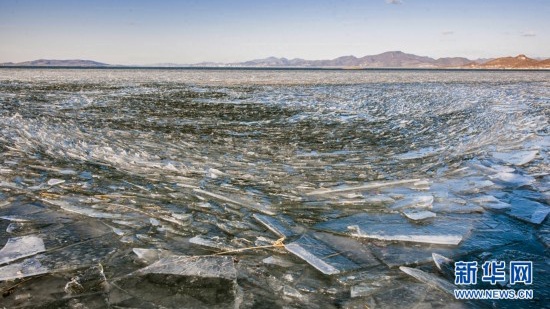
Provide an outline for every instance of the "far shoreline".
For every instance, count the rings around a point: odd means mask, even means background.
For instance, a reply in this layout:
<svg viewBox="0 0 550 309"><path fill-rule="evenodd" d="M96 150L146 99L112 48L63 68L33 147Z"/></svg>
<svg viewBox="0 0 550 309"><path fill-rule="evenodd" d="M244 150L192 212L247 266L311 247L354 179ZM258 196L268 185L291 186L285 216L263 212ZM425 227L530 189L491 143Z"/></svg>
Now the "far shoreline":
<svg viewBox="0 0 550 309"><path fill-rule="evenodd" d="M48 69L103 70L222 70L226 71L235 70L262 71L454 71L458 72L463 71L472 72L470 71L493 72L523 72L530 71L543 72L550 71L550 68L431 68L397 67L383 67L377 68L373 67L359 68L335 67L213 67L207 66L203 67L191 66L172 67L152 66L19 66L1 65L0 69Z"/></svg>

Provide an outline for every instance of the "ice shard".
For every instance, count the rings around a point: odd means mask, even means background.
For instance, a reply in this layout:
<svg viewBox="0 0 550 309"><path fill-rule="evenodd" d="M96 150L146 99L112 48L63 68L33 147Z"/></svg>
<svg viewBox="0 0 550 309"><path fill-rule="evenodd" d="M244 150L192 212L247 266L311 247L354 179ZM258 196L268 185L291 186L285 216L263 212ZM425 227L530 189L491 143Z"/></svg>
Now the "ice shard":
<svg viewBox="0 0 550 309"><path fill-rule="evenodd" d="M519 166L525 165L535 159L539 151L517 151L513 152L496 152L492 153L492 156L497 159L509 164Z"/></svg>
<svg viewBox="0 0 550 309"><path fill-rule="evenodd" d="M291 243L285 245L286 251L287 250L305 261L321 272L328 275L332 275L351 270L360 268L360 266L342 255L342 253L335 250L323 242L307 234L297 240Z"/></svg>
<svg viewBox="0 0 550 309"><path fill-rule="evenodd" d="M408 218L414 221L421 221L427 219L436 217L436 214L430 211L422 210L405 209L402 213Z"/></svg>
<svg viewBox="0 0 550 309"><path fill-rule="evenodd" d="M430 244L418 244L412 245L409 243L402 242L400 243L392 243L373 245L371 249L374 255L390 268L399 267L397 266L415 265L429 263L432 259L432 253L437 252L443 254L449 255L456 251L456 248L452 248L445 246Z"/></svg>
<svg viewBox="0 0 550 309"><path fill-rule="evenodd" d="M99 264L91 267L82 271L78 272L77 276L73 277L64 287L65 292L70 295L75 295L84 293L103 292L107 292L109 289L109 283L108 283L101 264Z"/></svg>
<svg viewBox="0 0 550 309"><path fill-rule="evenodd" d="M0 267L0 281L23 278L48 273L55 273L59 272L70 271L92 265L96 264L102 259L114 251L107 241L108 237L103 238L99 238L74 244L62 249L44 252L25 259L20 262L13 263Z"/></svg>
<svg viewBox="0 0 550 309"><path fill-rule="evenodd" d="M439 271L447 278L450 279L454 278L454 260L453 260L442 255L434 252L432 256L434 263Z"/></svg>
<svg viewBox="0 0 550 309"><path fill-rule="evenodd" d="M427 225L420 225L412 223L402 216L398 214L381 214L364 213L333 220L317 224L313 227L317 229L352 235L352 236L382 240L391 241L400 241L426 243L452 245L456 245L460 243L464 236L471 228L471 224L467 221L457 224L456 221L449 218L436 218Z"/></svg>
<svg viewBox="0 0 550 309"><path fill-rule="evenodd" d="M397 202L390 206L391 209L397 209L395 210L406 208L415 208L428 209L432 207L432 204L435 198L431 195L412 195L414 196L409 196Z"/></svg>
<svg viewBox="0 0 550 309"><path fill-rule="evenodd" d="M511 206L511 209L509 213L512 217L535 224L541 224L545 219L550 212L550 207L549 207L537 202L522 198L512 198L510 202Z"/></svg>
<svg viewBox="0 0 550 309"><path fill-rule="evenodd" d="M15 260L37 254L46 251L44 243L42 238L35 236L24 236L20 237L9 238L5 245L0 251L0 264L8 263Z"/></svg>
<svg viewBox="0 0 550 309"><path fill-rule="evenodd" d="M405 179L407 180L402 180L382 182L377 182L367 183L363 185L359 186L353 186L337 188L331 188L321 189L315 190L305 194L309 196L318 195L322 195L338 193L354 191L364 191L386 187L394 186L404 184L414 183L419 181L422 179Z"/></svg>
<svg viewBox="0 0 550 309"><path fill-rule="evenodd" d="M44 274L49 273L51 269L46 266L42 265L40 259L34 258L29 258L22 261L23 262L14 263L1 267L0 268L0 281L9 280Z"/></svg>
<svg viewBox="0 0 550 309"><path fill-rule="evenodd" d="M399 269L409 275L420 281L440 290L449 294L454 295L454 290L456 286L445 280L434 275L415 268L410 268L402 265Z"/></svg>
<svg viewBox="0 0 550 309"><path fill-rule="evenodd" d="M228 244L220 238L218 237L207 238L201 235L197 235L189 239L189 242L193 244L210 248L222 250L233 250L236 249L232 246Z"/></svg>
<svg viewBox="0 0 550 309"><path fill-rule="evenodd" d="M233 257L225 256L174 256L164 257L156 262L116 280L114 284L129 292L134 297L140 300L140 304L144 301L151 302L164 307L180 307L185 303L185 307L196 308L239 308L239 289L237 283L237 273L234 263Z"/></svg>
<svg viewBox="0 0 550 309"><path fill-rule="evenodd" d="M359 285L355 286L352 286L350 290L350 294L351 298L362 297L370 296L379 291L380 289L381 288L377 287L366 285Z"/></svg>
<svg viewBox="0 0 550 309"><path fill-rule="evenodd" d="M471 199L471 201L485 208L493 210L506 210L511 208L511 205L507 203L501 201L495 197L491 195L486 195L477 197Z"/></svg>
<svg viewBox="0 0 550 309"><path fill-rule="evenodd" d="M48 180L47 184L50 186L53 186L64 183L65 181L66 180L51 178L53 179Z"/></svg>
<svg viewBox="0 0 550 309"><path fill-rule="evenodd" d="M215 193L200 189L193 189L194 192L200 195L208 196L215 199L238 206L247 208L261 212L268 215L275 215L276 213L267 205L252 201L248 201L242 200L236 197L231 197Z"/></svg>
<svg viewBox="0 0 550 309"><path fill-rule="evenodd" d="M164 257L166 257L172 255L170 251L158 249L133 248L132 250L137 257L138 261L139 261L145 264L152 264L152 263L157 261Z"/></svg>
<svg viewBox="0 0 550 309"><path fill-rule="evenodd" d="M262 260L262 262L266 264L279 266L285 268L291 267L291 266L295 265L294 263L288 260L278 256L271 256Z"/></svg>
<svg viewBox="0 0 550 309"><path fill-rule="evenodd" d="M278 236L287 238L292 236L294 234L291 229L292 228L280 220L276 218L266 215L254 214L253 217L255 219L267 228L272 232Z"/></svg>
<svg viewBox="0 0 550 309"><path fill-rule="evenodd" d="M132 275L159 274L173 275L189 277L212 278L218 278L231 281L236 279L237 275L234 263L233 258L228 256L177 256L173 256L165 257L154 263L133 273Z"/></svg>

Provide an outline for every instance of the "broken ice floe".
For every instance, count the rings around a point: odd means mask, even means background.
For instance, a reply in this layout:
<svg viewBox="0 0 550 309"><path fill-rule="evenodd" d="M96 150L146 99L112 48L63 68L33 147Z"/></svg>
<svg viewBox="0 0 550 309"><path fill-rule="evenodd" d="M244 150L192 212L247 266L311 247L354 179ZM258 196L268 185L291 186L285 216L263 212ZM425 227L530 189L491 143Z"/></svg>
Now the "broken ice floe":
<svg viewBox="0 0 550 309"><path fill-rule="evenodd" d="M104 258L114 250L109 244L100 238L82 242L70 246L69 248L61 248L57 250L50 251L46 251L25 259L20 262L13 263L0 267L0 281L22 278L48 273L52 273L75 270L84 267L98 263L100 259Z"/></svg>
<svg viewBox="0 0 550 309"><path fill-rule="evenodd" d="M535 182L535 178L531 176L526 176L516 173L503 172L499 172L499 173L492 175L488 176L495 181L499 181L507 185L508 186L518 187L530 185L534 183Z"/></svg>
<svg viewBox="0 0 550 309"><path fill-rule="evenodd" d="M550 207L549 207L537 202L522 198L512 198L510 201L511 209L509 213L512 216L521 220L529 222L535 224L541 224L545 219L550 212Z"/></svg>
<svg viewBox="0 0 550 309"><path fill-rule="evenodd" d="M263 263L271 265L274 265L286 268L291 267L295 265L294 263L288 260L278 256L271 256L262 260Z"/></svg>
<svg viewBox="0 0 550 309"><path fill-rule="evenodd" d="M349 234L353 236L391 241L401 241L440 244L456 245L459 244L463 237L471 228L469 222L462 222L459 224L454 220L446 218L435 218L430 225L418 225L410 222L405 218L398 214L378 214L365 213L320 223L314 226L316 229L330 231L338 233Z"/></svg>
<svg viewBox="0 0 550 309"><path fill-rule="evenodd" d="M51 178L53 179L48 180L47 184L50 186L53 186L64 183L66 181L61 179Z"/></svg>
<svg viewBox="0 0 550 309"><path fill-rule="evenodd" d="M331 233L317 232L311 234L317 239L325 243L345 257L358 265L362 268L371 268L380 264L379 260L372 254L370 246L366 245L362 242L356 239L344 236L335 235Z"/></svg>
<svg viewBox="0 0 550 309"><path fill-rule="evenodd" d="M386 187L397 186L397 185L415 183L422 179L405 179L407 180L402 180L382 182L377 182L367 183L363 185L359 186L352 186L354 187L349 186L337 188L333 188L321 189L315 190L305 194L310 196L317 195L321 195L339 193L353 191L364 191Z"/></svg>
<svg viewBox="0 0 550 309"><path fill-rule="evenodd" d="M362 297L370 296L375 293L379 291L380 289L379 287L375 287L367 285L355 285L357 286L352 286L350 290L350 294L351 298Z"/></svg>
<svg viewBox="0 0 550 309"><path fill-rule="evenodd" d="M482 207L494 210L503 210L510 209L511 205L507 203L501 201L495 197L491 195L486 195L477 197L471 199L471 201L482 206Z"/></svg>
<svg viewBox="0 0 550 309"><path fill-rule="evenodd" d="M280 237L288 238L295 234L292 232L291 227L279 220L273 217L259 214L254 214L253 217L255 219L270 230L272 232Z"/></svg>
<svg viewBox="0 0 550 309"><path fill-rule="evenodd" d="M407 218L408 218L414 221L419 221L427 219L436 217L436 214L430 211L422 210L407 209L402 212Z"/></svg>
<svg viewBox="0 0 550 309"><path fill-rule="evenodd" d="M369 195L364 198L363 202L367 204L374 205L387 205L395 202L395 199L392 198L386 195L378 194L380 195Z"/></svg>
<svg viewBox="0 0 550 309"><path fill-rule="evenodd" d="M345 257L339 252L330 247L326 244L312 236L306 234L297 240L291 243L285 245L285 249L307 262L315 268L325 274L330 275L338 274L338 273L359 268L360 266Z"/></svg>
<svg viewBox="0 0 550 309"><path fill-rule="evenodd" d="M62 209L66 211L75 213L83 215L94 218L120 219L124 218L123 214L118 213L114 213L101 211L93 208L89 206L83 206L72 203L68 201L60 200L43 199L43 201L58 206Z"/></svg>
<svg viewBox="0 0 550 309"><path fill-rule="evenodd" d="M109 284L105 276L102 265L98 264L79 272L77 276L73 277L64 287L65 292L70 295L76 295L84 293L103 292L107 292L109 288Z"/></svg>
<svg viewBox="0 0 550 309"><path fill-rule="evenodd" d="M0 210L0 227L13 234L0 235L1 240L24 235L41 236L47 251L12 261L15 277L50 272L54 275L30 280L2 301L5 307L181 307L239 307L236 283L192 275L150 273L136 276L133 285L120 282L121 289L114 288L103 306L89 300L103 298L78 279L86 268L100 260L115 278L135 269L135 261L150 265L169 254L204 254L207 246L220 250L272 244L277 238L286 237L285 243L298 245L314 265L319 259L352 279L338 287L339 278L325 278L312 266L301 272L298 258L282 250L262 251L239 257L239 281L243 283L243 303L274 307L348 307L419 308L463 306L451 297L405 277L395 266L429 263L433 251L456 259L522 245L543 255L548 238L548 216L512 203L513 198L523 198L547 207L549 196L547 117L542 113L539 80L529 83L531 91L516 91L532 77L473 75L475 81L502 79L508 91L482 83L464 83L464 76L409 73L412 81L419 78L430 83L402 83L405 72L386 74L348 74L344 72L310 72L302 73L244 72L156 72L152 74L108 74L94 72L62 74L42 69L39 74L22 70L2 76L0 100L4 100L0 143L3 147L0 166ZM421 236L463 235L458 245L351 237L350 225L366 231L359 221L346 225L342 231L315 232L307 229L321 221L331 222L360 212L376 212L401 216L402 221L376 224L380 230L395 230L387 239L418 236L409 230L422 229ZM304 233L336 253L361 267L345 271L299 240ZM78 243L96 237L104 231L91 223L107 226L106 247L119 252L107 258L84 247L102 247L94 242ZM33 203L42 199L65 201L69 206L38 205L36 214ZM411 202L416 195L433 196L433 202L424 204ZM430 229L446 221L455 222L436 232ZM64 179L71 185L48 183L53 177ZM123 239L137 244L121 246L113 231ZM498 94L498 107L484 104ZM20 296L29 301L13 304L9 300ZM373 281L388 282L375 292ZM89 96L91 104L80 104L81 96ZM62 283L42 290L51 280ZM540 227L524 223L543 220ZM461 225L475 226L464 234ZM0 274L7 275L8 267L0 268ZM418 176L419 181L398 180ZM210 86L185 86L191 82ZM20 291L42 291L36 293L16 294ZM150 109L158 103L166 109ZM69 280L68 295L62 289ZM500 209L507 214L486 211Z"/></svg>
<svg viewBox="0 0 550 309"><path fill-rule="evenodd" d="M161 259L162 258L172 255L170 251L159 249L132 248L132 250L137 257L137 260L142 263L147 264L151 264Z"/></svg>
<svg viewBox="0 0 550 309"><path fill-rule="evenodd" d="M406 265L415 265L427 263L431 261L433 252L449 255L455 253L456 249L446 246L430 244L418 244L412 245L409 243L398 243L376 244L370 246L372 253L386 265L391 268Z"/></svg>
<svg viewBox="0 0 550 309"><path fill-rule="evenodd" d="M43 252L46 250L42 238L35 236L22 236L8 239L7 243L0 251L0 264L6 263Z"/></svg>
<svg viewBox="0 0 550 309"><path fill-rule="evenodd" d="M493 157L506 163L518 166L524 165L530 162L536 158L538 151L516 151L512 152L496 152L492 153Z"/></svg>
<svg viewBox="0 0 550 309"><path fill-rule="evenodd" d="M456 286L447 281L432 274L423 271L418 269L401 266L399 269L418 280L440 290L449 294L454 295L454 290Z"/></svg>
<svg viewBox="0 0 550 309"><path fill-rule="evenodd" d="M391 210L392 209L415 208L431 208L434 198L432 195L413 195L405 198L396 202L396 203L390 206Z"/></svg>
<svg viewBox="0 0 550 309"><path fill-rule="evenodd" d="M239 307L239 289L236 281L237 277L237 271L232 257L224 256L179 256L175 255L163 258L153 264L117 279L112 285L120 287L142 303L152 301L165 307L180 307L184 303L186 307L201 308L218 308Z"/></svg>
<svg viewBox="0 0 550 309"><path fill-rule="evenodd" d="M424 148L407 152L399 155L396 155L396 159L397 158L401 160L411 160L424 158L435 155L443 149L436 149L432 147L426 147L428 148Z"/></svg>
<svg viewBox="0 0 550 309"><path fill-rule="evenodd" d="M453 214L464 214L477 213L481 213L485 210L481 207L473 204L461 199L457 198L451 199L446 199L435 202L432 206L431 211L438 213Z"/></svg>
<svg viewBox="0 0 550 309"><path fill-rule="evenodd" d="M439 271L446 277L449 278L453 278L454 274L454 260L453 260L442 255L434 252L432 256L434 263Z"/></svg>
<svg viewBox="0 0 550 309"><path fill-rule="evenodd" d="M494 186L494 184L492 181L480 178L472 178L464 180L455 180L446 182L451 191L460 194L475 194L488 189Z"/></svg>
<svg viewBox="0 0 550 309"><path fill-rule="evenodd" d="M261 212L270 215L275 215L275 212L267 205L262 204L254 201L246 201L241 198L231 197L224 195L219 194L196 188L192 190L199 195L204 195L218 200L239 206L247 208Z"/></svg>
<svg viewBox="0 0 550 309"><path fill-rule="evenodd" d="M200 235L198 235L189 239L189 242L193 244L209 248L227 251L233 250L236 248L228 244L222 239L218 237L208 238L206 238Z"/></svg>
<svg viewBox="0 0 550 309"><path fill-rule="evenodd" d="M238 277L236 271L232 257L224 256L174 256L176 255L163 258L156 262L129 275L162 274L184 276L208 278L219 278L229 280L234 280Z"/></svg>
<svg viewBox="0 0 550 309"><path fill-rule="evenodd" d="M10 264L6 266L0 267L0 281L22 278L49 273L51 270L49 267L43 266L39 258L28 258L21 262L15 263Z"/></svg>

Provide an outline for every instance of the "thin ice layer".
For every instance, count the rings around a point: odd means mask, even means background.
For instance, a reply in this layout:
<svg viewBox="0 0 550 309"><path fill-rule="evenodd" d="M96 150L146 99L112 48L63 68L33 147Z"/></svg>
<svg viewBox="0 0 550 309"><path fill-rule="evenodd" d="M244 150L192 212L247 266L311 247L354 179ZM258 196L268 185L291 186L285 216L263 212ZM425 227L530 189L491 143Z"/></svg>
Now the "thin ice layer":
<svg viewBox="0 0 550 309"><path fill-rule="evenodd" d="M293 235L294 234L287 225L282 222L276 218L270 216L257 214L254 214L253 217L255 219L270 230L272 232L278 236L287 238Z"/></svg>
<svg viewBox="0 0 550 309"><path fill-rule="evenodd" d="M26 236L10 238L7 242L5 246L0 250L0 264L7 263L21 258L30 256L45 251L45 246L42 238L35 236Z"/></svg>
<svg viewBox="0 0 550 309"><path fill-rule="evenodd" d="M537 202L522 198L514 198L510 201L511 207L511 211L508 213L512 216L521 220L529 222L535 224L541 224L545 219L550 212L550 207L545 206L542 204Z"/></svg>
<svg viewBox="0 0 550 309"><path fill-rule="evenodd" d="M317 229L347 234L354 236L381 240L394 241L401 241L425 243L453 245L457 245L462 241L463 237L471 228L469 221L458 223L451 218L435 218L429 225L418 225L410 222L405 218L398 214L379 214L364 213L320 223L314 226Z"/></svg>
<svg viewBox="0 0 550 309"><path fill-rule="evenodd" d="M94 239L72 245L60 250L54 250L50 252L45 252L23 260L23 261L0 267L0 281L22 278L48 273L53 273L73 270L98 263L114 250L110 245L108 239L110 235L107 237Z"/></svg>
<svg viewBox="0 0 550 309"><path fill-rule="evenodd" d="M407 197L395 203L389 208L393 209L398 209L415 208L430 209L435 198L431 195L413 195L408 197Z"/></svg>
<svg viewBox="0 0 550 309"><path fill-rule="evenodd" d="M404 215L408 218L414 221L421 221L429 218L433 218L436 217L436 214L430 211L423 210L419 210L407 209L403 211L403 215Z"/></svg>
<svg viewBox="0 0 550 309"><path fill-rule="evenodd" d="M285 248L290 252L304 260L318 270L325 274L330 275L338 274L338 273L354 269L358 269L360 266L340 254L342 253L335 250L323 242L311 236L306 234L296 241L286 245Z"/></svg>
<svg viewBox="0 0 550 309"><path fill-rule="evenodd" d="M402 180L382 182L373 182L358 186L343 187L333 188L320 189L306 193L306 195L310 196L315 195L321 195L339 193L345 192L360 191L364 191L386 187L388 187L405 184L414 183L419 181L422 179L405 179L407 180Z"/></svg>
<svg viewBox="0 0 550 309"><path fill-rule="evenodd" d="M491 154L495 158L505 162L506 163L519 166L524 165L534 160L538 152L539 151L517 151L513 152L495 152Z"/></svg>
<svg viewBox="0 0 550 309"><path fill-rule="evenodd" d="M200 189L194 189L193 191L198 194L208 196L215 199L232 204L243 207L258 211L270 215L275 215L275 212L267 205L262 204L252 201L246 201L235 197L231 197L215 193Z"/></svg>
<svg viewBox="0 0 550 309"><path fill-rule="evenodd" d="M190 277L213 278L218 278L230 280L235 280L237 276L236 270L234 265L233 258L228 256L170 256L161 259L158 261L150 265L135 272L134 275L157 274L162 274L183 276Z"/></svg>
<svg viewBox="0 0 550 309"><path fill-rule="evenodd" d="M440 290L447 293L454 295L453 292L456 286L432 274L423 271L418 269L401 266L400 270L420 281Z"/></svg>

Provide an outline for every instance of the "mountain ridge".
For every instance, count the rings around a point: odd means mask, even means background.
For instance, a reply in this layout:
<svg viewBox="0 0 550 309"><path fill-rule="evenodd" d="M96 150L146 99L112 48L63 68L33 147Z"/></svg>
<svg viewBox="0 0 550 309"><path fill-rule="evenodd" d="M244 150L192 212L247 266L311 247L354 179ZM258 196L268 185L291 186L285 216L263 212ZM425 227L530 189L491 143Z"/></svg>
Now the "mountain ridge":
<svg viewBox="0 0 550 309"><path fill-rule="evenodd" d="M482 64L474 65L473 64L472 68L499 69L529 69L546 68L550 68L550 59L540 60L533 59L528 57L523 54L521 54L515 57L502 57L488 61Z"/></svg>
<svg viewBox="0 0 550 309"><path fill-rule="evenodd" d="M9 62L5 63L1 63L0 65L5 66L37 66L54 67L58 66L93 67L112 66L108 64L91 60L73 59L66 60L46 59L38 59L36 60L26 61L17 63Z"/></svg>
<svg viewBox="0 0 550 309"><path fill-rule="evenodd" d="M396 51L389 51L380 54L358 57L351 55L342 56L333 59L317 60L309 60L298 58L270 57L239 62L227 63L205 62L181 65L172 63L166 63L154 65L138 66L137 67L227 67L274 68L345 68L352 69L375 68L412 68L441 69L449 68L464 69L550 69L550 58L541 60L530 58L522 54L515 57L504 57L489 59L481 59L473 60L463 57L450 57L434 58ZM40 59L16 63L1 63L0 66L23 67L106 67L119 66L90 60L73 59L69 60L57 60ZM133 66L120 66L124 68Z"/></svg>

